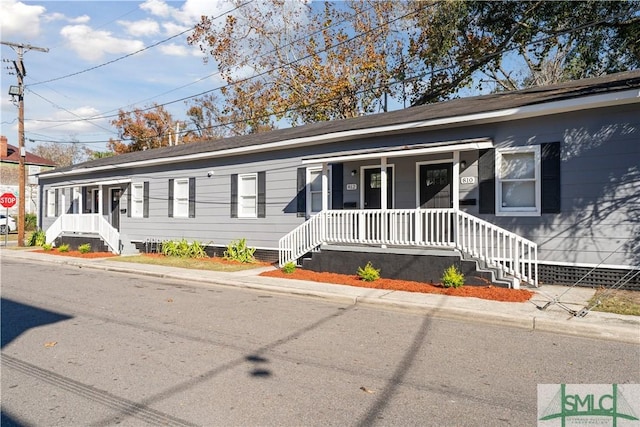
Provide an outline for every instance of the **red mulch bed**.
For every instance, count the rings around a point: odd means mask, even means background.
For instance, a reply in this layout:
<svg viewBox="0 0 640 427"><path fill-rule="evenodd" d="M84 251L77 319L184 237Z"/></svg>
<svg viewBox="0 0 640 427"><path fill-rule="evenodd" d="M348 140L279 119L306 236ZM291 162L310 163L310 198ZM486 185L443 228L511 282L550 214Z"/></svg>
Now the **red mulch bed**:
<svg viewBox="0 0 640 427"><path fill-rule="evenodd" d="M32 252L44 253L52 255L57 255L71 257L83 258L87 259L98 258L113 257L118 255L110 252L94 252L82 253L78 251L73 251L61 252L56 249L52 249L47 251L40 249Z"/></svg>
<svg viewBox="0 0 640 427"><path fill-rule="evenodd" d="M520 289L516 290L492 286L463 286L459 288L446 288L442 286L410 281L381 278L373 282L362 281L357 275L347 275L332 273L321 273L298 268L292 274L287 274L280 270L275 270L261 273L262 276L312 281L378 289L406 291L413 292L442 294L451 296L472 297L489 300L508 302L526 302L535 294L531 291Z"/></svg>

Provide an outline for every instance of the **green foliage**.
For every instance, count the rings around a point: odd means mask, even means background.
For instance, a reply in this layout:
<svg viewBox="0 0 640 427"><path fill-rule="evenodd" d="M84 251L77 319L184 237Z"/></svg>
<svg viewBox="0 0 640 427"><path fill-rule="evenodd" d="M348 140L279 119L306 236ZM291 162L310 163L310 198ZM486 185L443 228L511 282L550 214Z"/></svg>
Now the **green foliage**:
<svg viewBox="0 0 640 427"><path fill-rule="evenodd" d="M48 251L52 250L52 245L50 244L46 244L46 243L41 245L44 251Z"/></svg>
<svg viewBox="0 0 640 427"><path fill-rule="evenodd" d="M58 249L59 252L68 252L70 248L69 244L63 244L59 246Z"/></svg>
<svg viewBox="0 0 640 427"><path fill-rule="evenodd" d="M370 282L380 279L380 269L377 269L372 266L371 262L368 262L364 268L358 266L357 274L361 280L365 281Z"/></svg>
<svg viewBox="0 0 640 427"><path fill-rule="evenodd" d="M78 251L83 254L85 254L91 252L91 245L90 243L86 243L78 246Z"/></svg>
<svg viewBox="0 0 640 427"><path fill-rule="evenodd" d="M25 231L29 231L36 230L37 226L37 218L35 214L30 213L26 213L25 216Z"/></svg>
<svg viewBox="0 0 640 427"><path fill-rule="evenodd" d="M251 263L255 262L254 254L257 248L252 248L248 247L245 238L239 240L231 242L227 247L223 254L224 259L237 261L244 263Z"/></svg>
<svg viewBox="0 0 640 427"><path fill-rule="evenodd" d="M287 263L283 265L282 270L285 274L292 274L296 269L297 268L295 263L293 262L287 262Z"/></svg>
<svg viewBox="0 0 640 427"><path fill-rule="evenodd" d="M454 288L458 288L464 285L464 281L465 279L463 274L459 271L455 265L452 265L446 269L442 277L442 282L444 287L450 288L450 287Z"/></svg>
<svg viewBox="0 0 640 427"><path fill-rule="evenodd" d="M166 241L162 243L161 253L166 256L170 257L189 258L206 258L207 256L204 246L199 241L195 241L190 244L184 239L178 241Z"/></svg>
<svg viewBox="0 0 640 427"><path fill-rule="evenodd" d="M28 246L43 246L46 242L46 234L44 230L38 229L32 233L27 243Z"/></svg>

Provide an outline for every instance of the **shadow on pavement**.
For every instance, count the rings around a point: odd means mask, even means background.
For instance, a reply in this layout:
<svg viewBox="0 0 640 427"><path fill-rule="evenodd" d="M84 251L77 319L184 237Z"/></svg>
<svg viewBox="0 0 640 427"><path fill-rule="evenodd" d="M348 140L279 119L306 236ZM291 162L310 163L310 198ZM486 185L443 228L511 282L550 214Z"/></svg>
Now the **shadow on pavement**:
<svg viewBox="0 0 640 427"><path fill-rule="evenodd" d="M2 348L23 333L32 328L54 323L73 318L67 315L50 311L4 298L0 298L0 306L1 344ZM4 417L1 425L4 426Z"/></svg>

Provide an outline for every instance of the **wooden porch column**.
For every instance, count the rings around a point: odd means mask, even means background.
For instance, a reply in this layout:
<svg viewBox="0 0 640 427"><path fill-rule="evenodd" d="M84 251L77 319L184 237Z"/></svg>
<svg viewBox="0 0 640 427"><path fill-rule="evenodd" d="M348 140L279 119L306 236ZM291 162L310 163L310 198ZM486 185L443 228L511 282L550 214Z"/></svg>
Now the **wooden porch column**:
<svg viewBox="0 0 640 427"><path fill-rule="evenodd" d="M381 210L385 210L388 209L387 202L387 183L388 179L387 174L387 158L382 156L381 161Z"/></svg>
<svg viewBox="0 0 640 427"><path fill-rule="evenodd" d="M103 187L101 184L98 188L98 214L102 215L103 213Z"/></svg>
<svg viewBox="0 0 640 427"><path fill-rule="evenodd" d="M460 177L460 151L453 151L453 170L452 172L453 176L453 180L451 189L452 193L452 208L457 211L459 208L459 191Z"/></svg>
<svg viewBox="0 0 640 427"><path fill-rule="evenodd" d="M322 166L322 210L324 211L329 209L329 184L328 173L329 169L328 167L328 163L323 163Z"/></svg>
<svg viewBox="0 0 640 427"><path fill-rule="evenodd" d="M74 213L80 214L84 213L84 204L82 187L77 187L73 190L76 191L77 199L77 203L76 212Z"/></svg>

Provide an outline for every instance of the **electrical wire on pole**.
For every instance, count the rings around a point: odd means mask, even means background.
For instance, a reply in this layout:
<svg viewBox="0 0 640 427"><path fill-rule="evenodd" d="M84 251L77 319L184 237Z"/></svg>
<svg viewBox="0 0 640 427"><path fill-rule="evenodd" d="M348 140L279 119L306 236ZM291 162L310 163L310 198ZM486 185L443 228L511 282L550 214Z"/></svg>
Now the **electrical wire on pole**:
<svg viewBox="0 0 640 427"><path fill-rule="evenodd" d="M19 158L18 207L18 246L24 246L25 234L25 191L26 187L25 170L25 159L26 155L24 131L24 79L26 72L23 61L24 51L34 50L47 53L50 49L29 45L29 44L0 41L0 44L10 46L17 54L17 60L13 62L16 72L18 83L18 90L16 94L10 89L9 94L18 98L18 107L19 111L18 126Z"/></svg>

